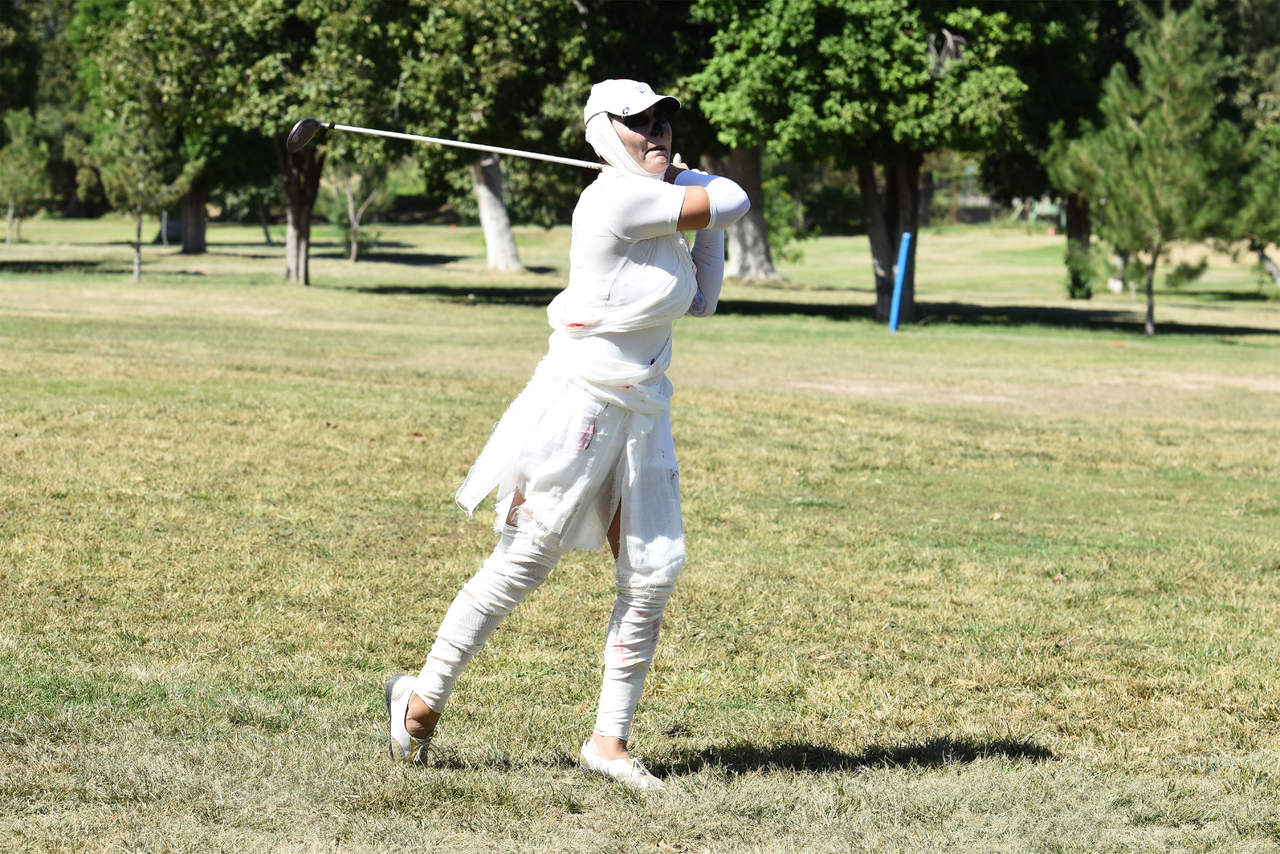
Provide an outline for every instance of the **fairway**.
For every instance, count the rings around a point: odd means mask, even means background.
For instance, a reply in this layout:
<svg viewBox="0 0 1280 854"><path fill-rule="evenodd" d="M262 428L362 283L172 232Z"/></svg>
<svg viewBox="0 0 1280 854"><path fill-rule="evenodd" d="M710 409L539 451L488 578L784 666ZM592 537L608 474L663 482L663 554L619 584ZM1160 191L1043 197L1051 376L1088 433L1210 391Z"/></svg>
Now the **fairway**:
<svg viewBox="0 0 1280 854"><path fill-rule="evenodd" d="M647 797L575 771L575 752L592 725L613 576L607 553L571 553L503 626L463 677L441 725L434 768L399 768L387 761L382 684L391 672L418 670L451 597L493 546L488 503L469 521L452 497L492 426L546 349L545 304L567 278L568 229L517 229L526 274L488 273L480 229L378 225L384 244L353 266L317 225L311 288L283 284L283 248L252 227L212 225L207 256L145 246L141 283L131 281L127 220L25 222L24 243L0 248L0 849L42 851L798 851L1280 851L1280 301L1241 258L1213 255L1201 281L1156 293L1156 337L1142 334L1142 305L1125 294L1066 300L1061 238L1013 227L928 229L919 246L917 294L924 323L890 334L872 319L871 264L865 238L821 238L771 287L726 286L720 315L677 323L672 379L689 561L671 603L631 741L669 790Z"/></svg>

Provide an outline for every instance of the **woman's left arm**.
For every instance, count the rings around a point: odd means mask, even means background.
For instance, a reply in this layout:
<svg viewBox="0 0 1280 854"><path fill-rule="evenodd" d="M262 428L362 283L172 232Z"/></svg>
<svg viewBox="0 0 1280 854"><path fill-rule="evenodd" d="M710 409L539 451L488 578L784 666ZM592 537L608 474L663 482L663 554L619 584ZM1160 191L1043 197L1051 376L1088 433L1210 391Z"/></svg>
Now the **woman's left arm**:
<svg viewBox="0 0 1280 854"><path fill-rule="evenodd" d="M691 255L696 271L697 292L687 314L697 317L706 317L715 313L722 287L724 263L724 230L706 228L697 231Z"/></svg>
<svg viewBox="0 0 1280 854"><path fill-rule="evenodd" d="M669 167L669 177L673 171L672 183L687 188L678 223L679 230L702 229L706 228L723 230L745 215L750 207L750 201L745 191L735 182L727 178L677 166Z"/></svg>

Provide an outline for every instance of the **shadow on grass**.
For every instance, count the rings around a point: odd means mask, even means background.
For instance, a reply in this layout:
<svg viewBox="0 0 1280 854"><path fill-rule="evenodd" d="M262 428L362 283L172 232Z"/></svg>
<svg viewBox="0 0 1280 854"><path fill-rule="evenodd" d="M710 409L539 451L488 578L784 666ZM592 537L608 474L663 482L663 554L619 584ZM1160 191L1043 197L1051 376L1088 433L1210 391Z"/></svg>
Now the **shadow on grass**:
<svg viewBox="0 0 1280 854"><path fill-rule="evenodd" d="M1187 296L1214 302L1267 302L1275 298L1267 293L1260 290L1256 291L1216 291L1194 290L1180 290L1176 292L1182 296Z"/></svg>
<svg viewBox="0 0 1280 854"><path fill-rule="evenodd" d="M1002 739L984 741L949 738L936 738L919 744L895 746L875 746L854 755L821 745L790 743L767 748L744 744L710 748L682 755L678 752L672 759L651 763L652 770L659 776L693 774L707 766L735 774L775 771L806 773L844 772L876 768L938 767L971 763L981 759L996 757L1038 763L1057 759L1050 750L1029 741Z"/></svg>
<svg viewBox="0 0 1280 854"><path fill-rule="evenodd" d="M395 263L413 266L439 266L462 260L467 256L462 255L433 253L386 252L378 250L372 250L361 253L358 263L363 262Z"/></svg>
<svg viewBox="0 0 1280 854"><path fill-rule="evenodd" d="M1045 306L1012 306L917 302L919 325L941 325L1006 327L1033 326L1146 335L1139 309L1068 308ZM372 285L343 288L372 294L411 295L475 303L527 306L544 306L560 292L560 287L459 286L442 285ZM726 299L719 303L716 314L743 316L794 316L817 317L840 321L862 320L875 321L874 303L818 303L795 301ZM1190 324L1160 321L1157 314L1157 334L1224 336L1249 335L1280 335L1280 328L1211 324ZM448 263L462 256L424 255L419 263ZM529 272L542 273L555 272L555 268L534 268ZM413 255L390 254L386 259L392 261Z"/></svg>
<svg viewBox="0 0 1280 854"><path fill-rule="evenodd" d="M1145 335L1144 325L1136 310L1122 310L1033 306L992 306L957 303L917 303L917 312L923 324L948 324L978 326L1010 326L1031 325L1131 333ZM1160 320L1157 305L1156 328L1157 335L1181 334L1222 336L1255 334L1280 335L1280 329L1272 328L1213 324L1185 324Z"/></svg>
<svg viewBox="0 0 1280 854"><path fill-rule="evenodd" d="M118 265L119 261L113 260L108 262L92 261L0 261L0 274L42 274L91 271L103 273L118 273L123 271L109 268L102 268L103 263Z"/></svg>
<svg viewBox="0 0 1280 854"><path fill-rule="evenodd" d="M1001 739L982 741L969 739L940 738L913 745L875 746L855 755L821 745L789 743L767 748L746 744L738 744L695 751L676 750L671 758L646 763L655 775L661 777L690 775L709 767L734 775L752 773L787 772L815 774L847 772L880 768L929 768L968 764L983 759L997 757L1035 763L1056 761L1057 757L1048 749L1028 741ZM532 768L574 768L576 760L559 751L508 758L486 757L482 760L446 749L432 752L429 765L436 769L510 772Z"/></svg>
<svg viewBox="0 0 1280 854"><path fill-rule="evenodd" d="M462 260L469 256L452 254L388 251L383 251L379 243L380 248L365 251L360 254L357 263L382 263L401 264L409 266L439 266ZM345 250L338 248L333 250L311 251L311 257L338 260L347 260L348 256Z"/></svg>
<svg viewBox="0 0 1280 854"><path fill-rule="evenodd" d="M531 306L545 306L560 292L561 288L535 287L462 287L438 285L422 286L400 285L383 285L379 286L349 286L344 289L379 295L419 295L480 304Z"/></svg>
<svg viewBox="0 0 1280 854"><path fill-rule="evenodd" d="M221 251L210 249L204 253L211 256L241 259L248 259L259 260L278 259L283 260L283 256L282 252L272 253L258 252ZM270 249L264 244L259 244L257 248ZM221 247L227 244L220 244Z"/></svg>

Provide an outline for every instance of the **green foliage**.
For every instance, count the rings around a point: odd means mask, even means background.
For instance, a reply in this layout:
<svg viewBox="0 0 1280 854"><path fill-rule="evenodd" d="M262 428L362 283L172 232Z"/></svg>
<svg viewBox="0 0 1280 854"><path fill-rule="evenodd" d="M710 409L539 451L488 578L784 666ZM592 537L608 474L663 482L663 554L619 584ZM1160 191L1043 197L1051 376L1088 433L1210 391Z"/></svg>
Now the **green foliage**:
<svg viewBox="0 0 1280 854"><path fill-rule="evenodd" d="M1197 281L1202 278L1208 268L1208 258L1202 258L1196 263L1181 262L1165 275L1165 281L1166 287L1175 290Z"/></svg>
<svg viewBox="0 0 1280 854"><path fill-rule="evenodd" d="M803 251L797 243L805 236L805 207L794 191L790 177L784 174L775 173L764 179L762 187L764 195L764 217L767 228L770 250L775 261L791 263L800 261L803 257Z"/></svg>
<svg viewBox="0 0 1280 854"><path fill-rule="evenodd" d="M1105 279L1105 261L1100 255L1100 250L1092 245L1087 251L1074 242L1069 242L1064 258L1068 274L1065 284L1067 294L1070 299L1090 299L1093 295L1095 283Z"/></svg>
<svg viewBox="0 0 1280 854"><path fill-rule="evenodd" d="M33 110L36 106L36 73L39 63L39 48L33 37L28 13L21 0L0 0L0 115L19 109ZM0 147L8 140L0 133Z"/></svg>
<svg viewBox="0 0 1280 854"><path fill-rule="evenodd" d="M3 123L7 144L0 148L0 209L9 208L17 218L30 215L49 193L49 182L45 171L49 158L47 145L36 137L33 116L26 110L5 113Z"/></svg>
<svg viewBox="0 0 1280 854"><path fill-rule="evenodd" d="M103 118L100 131L89 145L75 147L73 155L81 165L80 179L87 187L99 182L114 208L141 213L154 213L171 205L186 192L204 164L199 160L182 163L175 158L173 140L165 128L150 124L142 111L125 107Z"/></svg>
<svg viewBox="0 0 1280 854"><path fill-rule="evenodd" d="M1276 115L1259 116L1250 140L1250 153L1253 159L1253 166L1237 185L1241 200L1235 232L1258 245L1280 243L1280 87L1275 94L1277 101Z"/></svg>
<svg viewBox="0 0 1280 854"><path fill-rule="evenodd" d="M720 25L711 43L715 52L703 71L690 79L690 85L701 94L703 109L718 129L720 141L732 147L765 144L771 152L796 156L833 156L845 165L865 155L879 156L892 141L923 151L946 146L964 148L995 139L1004 131L1026 89L1015 69L1003 62L1008 44L1026 36L1003 10L909 3L904 0L779 0L743 5L717 0L701 0L695 13ZM963 57L935 76L927 50L927 35L944 29L963 34L968 41Z"/></svg>
<svg viewBox="0 0 1280 854"><path fill-rule="evenodd" d="M1086 124L1081 138L1068 142L1061 126L1056 132L1052 172L1056 185L1090 199L1095 230L1117 251L1134 259L1144 252L1148 287L1148 331L1154 333L1151 282L1157 264L1173 240L1196 240L1213 232L1228 216L1233 187L1224 177L1235 169L1242 145L1238 128L1231 123L1216 121L1220 82L1230 65L1220 52L1221 33L1196 5L1183 12L1171 12L1160 18L1143 11L1143 29L1130 40L1138 66L1137 81L1120 65L1115 66L1105 81L1100 106L1103 124L1096 128Z"/></svg>
<svg viewBox="0 0 1280 854"><path fill-rule="evenodd" d="M1140 71L1136 82L1121 65L1116 65L1105 82L1101 108L1104 123L1066 145L1065 154L1054 166L1059 185L1090 197L1095 225L1106 240L1121 251L1157 250L1175 239L1201 237L1221 214L1221 195L1215 193L1214 177L1228 152L1239 147L1238 133L1232 125L1215 123L1216 85L1227 67L1219 52L1220 36L1197 9L1160 18L1148 17L1145 30L1132 42Z"/></svg>
<svg viewBox="0 0 1280 854"><path fill-rule="evenodd" d="M87 80L98 84L91 102L92 140L74 147L73 155L81 167L81 189L100 182L112 206L129 211L154 212L169 206L188 191L204 167L204 156L183 149L183 120L194 120L186 108L186 100L175 95L186 85L166 58L159 20L147 4L125 6L108 0L84 0L77 9L80 43L94 48L84 59L83 72Z"/></svg>
<svg viewBox="0 0 1280 854"><path fill-rule="evenodd" d="M1101 2L1021 2L1000 4L1001 10L1010 16L1010 28L1019 34L1008 45L1005 61L1016 68L1027 89L1026 96L1017 101L1014 130L980 151L982 183L990 195L1004 205L1016 198L1039 197L1057 191L1050 184L1044 160L1054 125L1064 122L1070 135L1077 132L1080 121L1095 119L1102 78L1123 50L1124 34L1133 28L1132 13L1125 4L1105 0Z"/></svg>
<svg viewBox="0 0 1280 854"><path fill-rule="evenodd" d="M76 0L40 0L26 5L32 39L40 46L38 60L30 66L37 79L33 88L37 134L48 146L50 157L47 169L57 209L71 214L96 213L106 206L100 194L83 200L77 195L76 166L66 153L65 144L68 139L87 138L85 108L86 98L77 76L80 53L72 40L71 27L76 11Z"/></svg>
<svg viewBox="0 0 1280 854"><path fill-rule="evenodd" d="M365 218L381 212L392 199L387 186L388 167L385 158L375 156L368 159L341 159L330 156L326 161L327 180L323 181L319 199L324 215L337 230L344 252L353 261L376 244L378 233L367 226Z"/></svg>
<svg viewBox="0 0 1280 854"><path fill-rule="evenodd" d="M468 0L416 0L410 5L415 26L411 46L402 63L403 103L412 130L425 135L535 151L577 152L584 157L581 108L591 82L586 71L588 45L580 16L572 4L553 0L497 0L482 5ZM501 159L509 213L514 222L552 223L576 201L584 177L571 170L516 158ZM421 158L429 186L452 186L454 205L465 219L475 209L469 173L461 167L475 160L476 153L422 145L415 152Z"/></svg>

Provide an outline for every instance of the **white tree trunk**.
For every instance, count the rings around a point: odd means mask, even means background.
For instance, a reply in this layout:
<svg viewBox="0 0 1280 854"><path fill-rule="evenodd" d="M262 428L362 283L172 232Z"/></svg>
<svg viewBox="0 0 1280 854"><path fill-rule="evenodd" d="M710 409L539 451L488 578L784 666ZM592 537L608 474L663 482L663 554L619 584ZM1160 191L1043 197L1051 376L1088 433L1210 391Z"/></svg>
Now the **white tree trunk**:
<svg viewBox="0 0 1280 854"><path fill-rule="evenodd" d="M286 233L286 280L309 286L309 250L311 215L312 211L308 208L302 208L289 205L286 209L287 228Z"/></svg>
<svg viewBox="0 0 1280 854"><path fill-rule="evenodd" d="M1158 243L1150 250L1150 265L1147 270L1145 283L1146 299L1146 309L1144 325L1147 336L1154 336L1156 332L1154 316L1154 281L1156 269L1158 263L1161 247Z"/></svg>
<svg viewBox="0 0 1280 854"><path fill-rule="evenodd" d="M519 271L524 269L519 257L502 191L501 173L498 155L484 154L470 165L486 248L489 269L507 272Z"/></svg>
<svg viewBox="0 0 1280 854"><path fill-rule="evenodd" d="M143 217L143 212L140 207L135 210L136 228L133 258L133 280L136 282L140 281L141 267L141 252Z"/></svg>
<svg viewBox="0 0 1280 854"><path fill-rule="evenodd" d="M309 285L309 252L311 220L324 160L323 156L317 154L314 146L290 154L285 147L285 137L282 133L274 139L282 178L286 215L286 281Z"/></svg>

